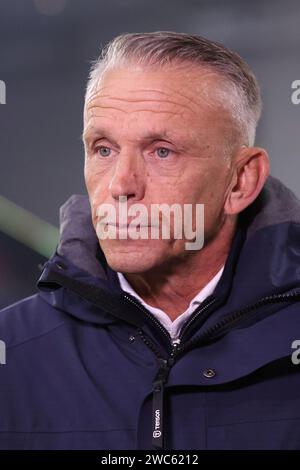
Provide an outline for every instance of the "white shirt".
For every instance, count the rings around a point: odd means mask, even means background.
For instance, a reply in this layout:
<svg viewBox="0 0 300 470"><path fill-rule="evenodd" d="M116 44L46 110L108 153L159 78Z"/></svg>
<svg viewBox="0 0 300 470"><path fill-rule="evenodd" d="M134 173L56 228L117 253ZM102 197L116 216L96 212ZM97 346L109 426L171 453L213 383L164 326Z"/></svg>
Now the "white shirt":
<svg viewBox="0 0 300 470"><path fill-rule="evenodd" d="M216 287L222 275L224 269L224 265L218 272L200 292L192 299L188 308L173 321L170 318L163 310L154 307L146 303L133 289L122 273L117 273L120 283L122 290L127 292L139 300L142 305L155 316L160 323L166 328L174 343L177 340L183 325L195 309L198 306L210 295L212 294Z"/></svg>

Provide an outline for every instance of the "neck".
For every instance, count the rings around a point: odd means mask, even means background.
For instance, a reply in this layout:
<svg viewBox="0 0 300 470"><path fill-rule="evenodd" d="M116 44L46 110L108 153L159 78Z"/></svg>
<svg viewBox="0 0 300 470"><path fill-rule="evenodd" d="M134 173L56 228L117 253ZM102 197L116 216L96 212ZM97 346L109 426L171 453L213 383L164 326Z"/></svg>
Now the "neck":
<svg viewBox="0 0 300 470"><path fill-rule="evenodd" d="M188 308L191 301L209 282L218 272L225 263L229 253L232 241L236 228L236 220L231 220L224 224L216 236L205 245L202 249L197 252L192 252L174 266L169 265L165 268L161 266L148 272L135 274L131 273L125 275L126 278L136 292L145 302L154 307L159 308L165 312L170 318L173 321Z"/></svg>

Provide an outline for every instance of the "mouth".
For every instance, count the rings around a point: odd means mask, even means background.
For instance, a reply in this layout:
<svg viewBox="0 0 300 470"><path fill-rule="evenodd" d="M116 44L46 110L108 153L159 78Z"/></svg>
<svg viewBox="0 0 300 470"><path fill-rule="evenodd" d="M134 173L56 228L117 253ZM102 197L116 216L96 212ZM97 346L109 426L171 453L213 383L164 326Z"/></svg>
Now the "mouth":
<svg viewBox="0 0 300 470"><path fill-rule="evenodd" d="M106 225L118 228L119 229L138 229L144 227L150 227L149 225L139 224L135 224L133 225L129 223L130 224L118 223L113 223L107 222L102 225Z"/></svg>
<svg viewBox="0 0 300 470"><path fill-rule="evenodd" d="M142 239L150 239L152 238L157 239L158 237L156 233L158 229L153 225L146 224L142 223L138 223L130 222L132 223L112 222L104 221L97 224L97 233L101 239L109 239L107 238L116 239L131 239L135 241Z"/></svg>
<svg viewBox="0 0 300 470"><path fill-rule="evenodd" d="M133 223L133 221L132 221L128 223L114 222L110 222L104 221L102 222L100 221L97 223L103 226L107 226L114 227L120 229L125 229L134 230L142 228L149 228L153 227L154 228L158 227L158 225L145 223Z"/></svg>

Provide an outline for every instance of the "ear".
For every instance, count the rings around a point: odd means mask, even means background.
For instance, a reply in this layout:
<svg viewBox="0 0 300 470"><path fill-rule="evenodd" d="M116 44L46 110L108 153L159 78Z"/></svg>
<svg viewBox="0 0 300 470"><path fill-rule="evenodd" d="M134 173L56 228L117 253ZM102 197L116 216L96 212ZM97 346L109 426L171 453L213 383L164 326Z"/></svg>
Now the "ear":
<svg viewBox="0 0 300 470"><path fill-rule="evenodd" d="M238 214L251 204L258 196L262 189L269 174L269 160L267 152L263 149L258 147L248 147L241 149L234 159L233 168L233 174L231 183L225 203L224 209L226 214Z"/></svg>

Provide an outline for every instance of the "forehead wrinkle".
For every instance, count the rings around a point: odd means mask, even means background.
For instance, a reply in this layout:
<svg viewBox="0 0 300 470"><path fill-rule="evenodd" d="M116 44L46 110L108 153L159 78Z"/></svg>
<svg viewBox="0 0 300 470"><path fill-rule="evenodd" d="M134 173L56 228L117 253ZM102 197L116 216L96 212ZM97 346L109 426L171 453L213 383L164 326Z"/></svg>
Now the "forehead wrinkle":
<svg viewBox="0 0 300 470"><path fill-rule="evenodd" d="M207 92L208 87L213 89L216 84L216 79L219 80L219 75L213 70L208 67L199 68L197 65L187 76L185 67L183 70L178 69L179 74L175 74L174 78L173 82L169 79L173 79L170 75L163 81L163 89L155 88L149 84L149 87L136 89L135 88L131 89L127 87L118 87L119 91L124 91L131 94L138 93L155 93L167 96L171 94L177 94L189 102L195 103L195 98L201 98L201 92L203 89L205 96ZM114 79L112 84L104 85L103 87L103 81L99 80L93 96L107 90L116 87L115 80ZM184 77L185 89L190 91L191 93L187 94L182 92L180 88L175 88L173 83L178 76L180 81ZM106 94L103 94L102 97L110 97Z"/></svg>
<svg viewBox="0 0 300 470"><path fill-rule="evenodd" d="M170 96L171 93L175 93L182 97L188 101L193 101L193 97L186 95L180 91L171 88L166 86L170 91L168 94L168 92L156 89L131 89L119 88L119 91L125 90L125 92L132 94L145 93L154 94L158 94L166 96ZM123 99L117 97L110 94L102 94L102 93L98 91L98 92L93 94L92 97L97 100L97 96L100 98L104 98ZM147 100L151 101L152 100L146 98L145 101ZM129 100L132 101L136 101L134 100ZM137 101L140 99L136 100Z"/></svg>
<svg viewBox="0 0 300 470"><path fill-rule="evenodd" d="M95 109L100 111L99 106L94 106L87 110L86 119L84 128L82 136L85 137L89 129L93 129L102 128L101 123L98 124L94 122L98 118L102 119L107 121L108 119L114 123L116 122L116 117L112 115L99 113L95 112ZM181 117L184 113L184 111L179 112L179 110L172 111L168 110L139 109L135 110L131 110L130 112L124 112L123 116L127 115L130 120L135 119L130 125L135 125L139 118L135 117L129 118L136 113L146 112L155 113L155 115L159 115L164 114L168 116L166 119L168 119L179 116L182 121ZM128 127L128 122L124 122L122 117L122 126ZM175 133L170 128L169 133L171 135ZM119 108L109 108L114 111ZM162 134L162 131L160 131L155 134ZM107 131L107 135L110 130L108 126ZM155 123L159 125L162 123L161 122Z"/></svg>
<svg viewBox="0 0 300 470"><path fill-rule="evenodd" d="M105 109L111 109L116 111L120 111L126 114L138 113L143 112L148 112L158 114L164 114L175 115L180 114L178 110L177 111L153 109L140 109L130 110L130 111L114 107L104 106L95 106L90 109L87 110L87 114L91 116L88 117L100 117L107 118L110 116L104 116L100 114L95 113L93 109L100 109L98 108ZM112 115L110 118L113 119Z"/></svg>
<svg viewBox="0 0 300 470"><path fill-rule="evenodd" d="M108 98L108 102L110 100L115 101L119 101L132 103L147 102L169 103L177 105L184 106L181 102L180 105L178 102L171 100L163 100L146 98L140 99L134 99L124 98L113 96ZM102 100L103 97L99 97L95 99L95 101Z"/></svg>
<svg viewBox="0 0 300 470"><path fill-rule="evenodd" d="M183 137L181 134L179 135L171 129L167 129L166 127L161 127L163 128L159 129L152 128L151 130L144 132L141 136L137 136L134 138L130 139L126 130L127 139L133 142L137 141L156 140L163 140L166 138L172 140L178 140L180 137L181 141ZM105 128L100 125L98 126L90 122L84 130L82 135L83 139L89 140L95 137L106 136L113 139L112 131L109 127Z"/></svg>
<svg viewBox="0 0 300 470"><path fill-rule="evenodd" d="M99 92L91 97L86 104L86 108L92 108L96 106L102 107L106 107L105 102L110 101L115 102L113 101L124 103L155 103L158 105L164 104L177 106L188 109L192 111L190 104L194 104L195 99L184 94L176 90L171 89L171 93L159 90L146 90L148 89L131 90L125 89L126 92L132 95L135 95L141 93L148 92L156 94L157 93L162 95L167 98L163 99L156 97L138 97L134 98L126 96L114 95L113 93L109 94L103 94L99 93ZM174 92L178 94L181 98L182 96L187 103L177 101L176 98L171 100L170 95ZM103 105L100 103L104 101Z"/></svg>
<svg viewBox="0 0 300 470"><path fill-rule="evenodd" d="M112 103L102 103L101 97L98 97L90 102L86 107L85 112L87 116L97 116L97 110L104 110L106 109L114 111L119 111L124 114L129 114L137 112L153 112L156 114L168 114L170 115L183 114L185 108L191 113L194 114L195 110L191 109L189 106L182 104L169 100L160 101L158 100L129 100L121 98L115 98L113 97L108 100L108 102L112 101ZM145 108L136 107L133 110L131 105L129 108L130 109L114 105L113 101L119 101L127 103L133 102L134 103L140 103L140 106L147 104L147 102L155 103L155 107ZM174 109L170 109L170 104L174 106ZM168 109L160 109L165 107Z"/></svg>
<svg viewBox="0 0 300 470"><path fill-rule="evenodd" d="M97 129L97 127L101 127L96 124L94 124L95 119L100 118L101 118L106 121L109 120L114 122L114 124L116 120L115 116L108 115L104 115L100 113L94 112L94 109L91 109L91 111L87 110L84 128L83 131L82 138L84 138L89 128L90 129ZM144 110L133 110L129 113L126 113L127 115L142 112L149 112L157 114L166 114L170 116L168 117L174 117L172 116L180 115L180 113L176 112L167 111L159 110L152 110L146 109ZM111 109L115 110L115 107ZM128 125L126 124L122 123L124 124L122 125ZM98 107L94 107L97 108L98 110ZM136 117L135 120L136 122Z"/></svg>
<svg viewBox="0 0 300 470"><path fill-rule="evenodd" d="M187 110L192 111L191 107L186 104L171 100L165 100L145 99L142 100L140 99L133 100L135 99L122 98L112 97L108 100L115 101L120 101L123 103L156 103L159 107L163 104L173 105L179 107L189 109ZM99 107L100 108L111 108L114 106L109 106L100 103L96 104L92 104L87 106L87 110ZM101 97L100 97L89 103L97 102L101 100ZM120 108L115 108L120 110L121 111L125 111ZM191 103L195 103L192 101L191 99Z"/></svg>
<svg viewBox="0 0 300 470"><path fill-rule="evenodd" d="M95 116L96 119L97 118L102 118L106 120L114 120L116 119L112 116L107 116L99 114L96 114L92 112L91 113L87 113L87 116L84 122L84 127L86 128L91 127L95 127L91 122Z"/></svg>
<svg viewBox="0 0 300 470"><path fill-rule="evenodd" d="M160 136L161 137L166 136L172 138L177 133L164 127L162 127L161 130L155 130L155 128L154 128L144 135L147 137L152 138ZM96 134L109 134L111 133L111 129L109 127L105 129L105 126L99 125L98 126L92 123L90 123L85 127L84 134L85 134L89 133L87 132L92 129L92 132Z"/></svg>
<svg viewBox="0 0 300 470"><path fill-rule="evenodd" d="M105 109L112 109L117 110L121 112L126 113L126 110L112 106L96 105L92 105L94 106L89 106L87 109L87 113L93 114L91 115L94 116L93 112L94 112L95 109L100 109L98 108Z"/></svg>

